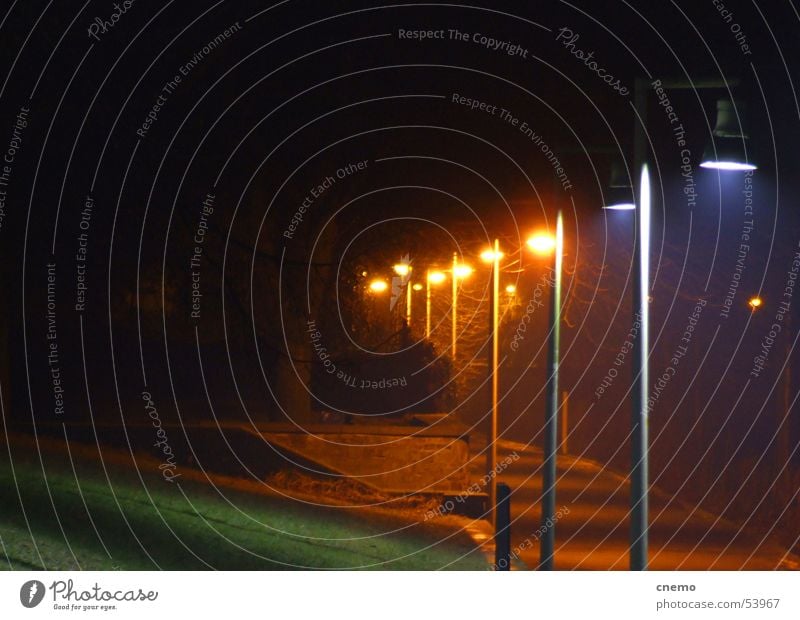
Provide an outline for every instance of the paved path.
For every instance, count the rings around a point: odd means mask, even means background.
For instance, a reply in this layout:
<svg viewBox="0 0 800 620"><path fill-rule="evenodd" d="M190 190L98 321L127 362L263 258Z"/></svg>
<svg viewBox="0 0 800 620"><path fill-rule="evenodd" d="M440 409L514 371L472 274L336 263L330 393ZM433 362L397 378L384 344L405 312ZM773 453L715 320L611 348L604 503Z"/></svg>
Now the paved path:
<svg viewBox="0 0 800 620"><path fill-rule="evenodd" d="M556 507L565 514L556 524L555 568L562 570L628 570L628 485L624 478L604 470L598 463L569 457L559 457ZM729 570L800 569L799 558L785 555L787 550L771 538L766 540L748 531L739 532L739 527L702 511L694 511L671 499L669 495L657 490L650 493L650 568L654 570ZM540 507L542 454L540 450L511 442L501 442L498 448L498 464L515 452L520 456L497 477L512 488L512 551L517 548L521 560L530 568L537 567L539 555L537 532L540 526Z"/></svg>

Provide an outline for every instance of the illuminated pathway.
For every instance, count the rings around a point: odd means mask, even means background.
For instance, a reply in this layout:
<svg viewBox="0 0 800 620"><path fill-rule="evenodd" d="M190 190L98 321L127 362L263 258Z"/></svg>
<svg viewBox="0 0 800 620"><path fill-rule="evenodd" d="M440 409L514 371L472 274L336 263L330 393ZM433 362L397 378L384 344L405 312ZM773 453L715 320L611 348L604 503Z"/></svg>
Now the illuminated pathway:
<svg viewBox="0 0 800 620"><path fill-rule="evenodd" d="M617 474L606 471L597 463L568 456L559 456L556 508L563 516L557 521L555 567L559 570L628 570L628 483ZM795 556L784 556L786 550L772 537L762 541L763 536L745 531L739 534L739 527L706 512L692 509L671 499L665 492L650 490L650 568L654 570L729 570L800 569L800 560ZM513 451L521 456L497 477L499 481L507 483L512 488L512 552L516 549L521 560L530 568L538 566L539 548L536 532L540 529L541 452L537 447L524 450L524 444L501 441L498 447L498 462L502 463Z"/></svg>

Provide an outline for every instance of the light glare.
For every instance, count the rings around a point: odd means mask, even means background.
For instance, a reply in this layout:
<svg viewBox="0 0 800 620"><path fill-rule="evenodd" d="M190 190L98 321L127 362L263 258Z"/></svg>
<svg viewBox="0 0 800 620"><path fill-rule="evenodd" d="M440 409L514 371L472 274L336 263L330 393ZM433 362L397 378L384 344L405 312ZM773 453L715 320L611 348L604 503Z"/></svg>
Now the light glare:
<svg viewBox="0 0 800 620"><path fill-rule="evenodd" d="M487 249L482 252L480 256L484 262L493 262L502 258L503 254L502 252L495 253L493 249Z"/></svg>
<svg viewBox="0 0 800 620"><path fill-rule="evenodd" d="M526 243L534 253L542 255L550 254L556 246L556 240L553 236L546 234L536 234L528 239Z"/></svg>
<svg viewBox="0 0 800 620"><path fill-rule="evenodd" d="M386 291L389 285L383 280L374 280L370 282L369 287L372 292L379 293Z"/></svg>
<svg viewBox="0 0 800 620"><path fill-rule="evenodd" d="M749 171L756 170L757 166L748 163L728 161L717 161L709 160L701 163L700 166L707 169L714 169L728 171Z"/></svg>
<svg viewBox="0 0 800 620"><path fill-rule="evenodd" d="M443 282L447 278L443 272L436 271L432 272L428 275L428 280L433 284L438 284Z"/></svg>
<svg viewBox="0 0 800 620"><path fill-rule="evenodd" d="M474 271L472 267L468 265L464 264L454 266L454 275L458 278L465 278L470 276Z"/></svg>

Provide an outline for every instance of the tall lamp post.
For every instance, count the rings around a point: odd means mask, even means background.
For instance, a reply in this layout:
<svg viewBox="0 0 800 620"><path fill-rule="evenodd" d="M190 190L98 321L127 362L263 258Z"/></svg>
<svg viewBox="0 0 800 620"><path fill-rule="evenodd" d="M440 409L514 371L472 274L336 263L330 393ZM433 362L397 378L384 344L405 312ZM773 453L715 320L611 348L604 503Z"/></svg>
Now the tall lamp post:
<svg viewBox="0 0 800 620"><path fill-rule="evenodd" d="M459 264L457 255L455 252L453 256L451 276L452 274L452 301L451 340L452 358L455 362L457 349L457 317L458 295L458 281L469 276L474 271L469 265L463 264Z"/></svg>
<svg viewBox="0 0 800 620"><path fill-rule="evenodd" d="M630 570L646 570L648 565L648 452L649 448L648 427L649 352L649 249L651 229L651 193L645 130L647 119L647 93L651 86L647 80L637 79L635 83L634 170L641 172L635 203L608 204L604 208L636 210L633 256L633 321L639 320L638 335L634 338L632 354L631 425ZM705 150L700 166L707 169L726 170L753 170L757 167L748 160L745 146L747 137L732 101L723 99L717 103L716 126L712 133L710 146ZM739 84L737 80L658 80L651 85L662 91L678 89L704 90L709 89L728 89Z"/></svg>
<svg viewBox="0 0 800 620"><path fill-rule="evenodd" d="M457 349L457 309L458 283L456 273L458 266L458 261L457 254L454 251L452 261L452 275L451 279L452 283L452 301L451 308L452 312L451 319L451 340L452 358L455 362Z"/></svg>
<svg viewBox="0 0 800 620"><path fill-rule="evenodd" d="M498 401L499 331L499 294L500 260L502 256L499 247L499 240L495 239L492 249L484 251L481 255L481 259L491 264L492 275L491 314L492 341L491 348L491 420L490 443L488 457L488 466L490 479L489 492L489 499L493 526L496 522L497 482L496 478L497 458Z"/></svg>
<svg viewBox="0 0 800 620"><path fill-rule="evenodd" d="M400 278L401 283L405 285L406 305L406 324L410 329L411 323L412 297L412 288L410 279L411 271L411 266L407 260L396 264L393 267L394 273Z"/></svg>
<svg viewBox="0 0 800 620"><path fill-rule="evenodd" d="M413 296L413 292L417 292L423 290L423 285L418 282L413 283L409 282L409 286L412 291L408 293L409 297L407 303L408 307L407 312L409 319L409 327L411 327L412 309L411 297Z"/></svg>
<svg viewBox="0 0 800 620"><path fill-rule="evenodd" d="M537 254L553 253L553 287L550 297L549 327L546 394L543 448L543 487L541 505L541 532L539 570L552 570L554 558L558 433L558 409L560 349L560 324L562 288L563 236L563 217L560 210L557 215L555 239L546 235L537 235L528 240L529 247Z"/></svg>
<svg viewBox="0 0 800 620"><path fill-rule="evenodd" d="M426 275L426 327L425 334L427 339L430 339L431 333L431 285L439 284L444 281L445 277L444 272L427 270Z"/></svg>
<svg viewBox="0 0 800 620"><path fill-rule="evenodd" d="M631 435L631 497L630 556L629 561L631 570L646 570L648 561L648 517L649 513L648 490L649 481L648 468L649 435L648 420L649 362L649 249L651 226L651 193L648 166L643 163L638 194L638 205L636 223L637 228L634 240L633 308L634 316L639 318L639 331L633 343L633 369Z"/></svg>
<svg viewBox="0 0 800 620"><path fill-rule="evenodd" d="M481 253L481 259L485 262L491 264L491 305L490 309L492 338L490 363L491 381L491 424L488 455L488 467L490 479L489 496L492 518L492 523L496 525L497 480L496 481L499 407L499 337L500 305L500 261L503 256L499 246L499 240L495 239L493 247ZM563 248L563 228L561 212L559 212L557 222L557 234L555 239L548 235L535 235L525 242L535 254L545 255L556 251L555 265L558 293L552 297L558 304L554 311L555 327L551 317L551 332L550 347L555 351L554 364L549 365L554 371L553 393L558 394L558 319L560 315L560 277ZM554 514L555 477L553 474L551 486L553 507L552 514ZM557 407L557 396L551 400L555 405L553 412L554 417ZM548 412L550 409L550 399L548 399Z"/></svg>

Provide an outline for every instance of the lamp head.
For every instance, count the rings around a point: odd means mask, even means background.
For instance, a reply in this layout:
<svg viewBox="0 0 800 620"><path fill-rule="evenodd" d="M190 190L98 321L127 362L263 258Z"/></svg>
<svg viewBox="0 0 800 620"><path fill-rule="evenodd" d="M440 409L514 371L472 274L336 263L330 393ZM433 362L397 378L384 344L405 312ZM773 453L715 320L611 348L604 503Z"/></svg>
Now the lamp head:
<svg viewBox="0 0 800 620"><path fill-rule="evenodd" d="M443 282L446 278L445 273L438 271L433 271L428 274L428 281L432 284L438 284Z"/></svg>
<svg viewBox="0 0 800 620"><path fill-rule="evenodd" d="M623 162L620 158L616 158L612 163L609 185L605 195L603 208L611 210L635 210L635 204L632 185L628 171Z"/></svg>
<svg viewBox="0 0 800 620"><path fill-rule="evenodd" d="M464 264L459 264L455 266L453 271L456 278L465 278L470 276L474 271L472 267L468 265Z"/></svg>
<svg viewBox="0 0 800 620"><path fill-rule="evenodd" d="M503 256L503 252L496 252L492 249L487 249L482 252L480 256L482 261L489 263L496 260L500 260Z"/></svg>
<svg viewBox="0 0 800 620"><path fill-rule="evenodd" d="M403 277L407 276L411 270L411 266L407 263L398 263L393 266L393 269L396 275Z"/></svg>
<svg viewBox="0 0 800 620"><path fill-rule="evenodd" d="M749 161L746 151L746 139L742 137L728 137L714 136L704 151L700 166L707 169L734 171L747 171L756 170L757 166Z"/></svg>
<svg viewBox="0 0 800 620"><path fill-rule="evenodd" d="M381 293L387 290L388 284L384 280L376 279L369 282L369 289L374 293Z"/></svg>
<svg viewBox="0 0 800 620"><path fill-rule="evenodd" d="M539 255L547 255L553 252L556 246L556 239L551 235L544 233L538 233L527 239L526 243L533 252Z"/></svg>
<svg viewBox="0 0 800 620"><path fill-rule="evenodd" d="M704 150L701 167L711 169L737 171L748 171L758 169L750 160L747 153L747 148L749 137L745 129L746 106L741 102L734 102L729 99L720 99L717 103L717 112L716 123L711 140Z"/></svg>
<svg viewBox="0 0 800 620"><path fill-rule="evenodd" d="M762 306L763 301L759 296L755 296L749 299L748 304L754 313L758 308Z"/></svg>

